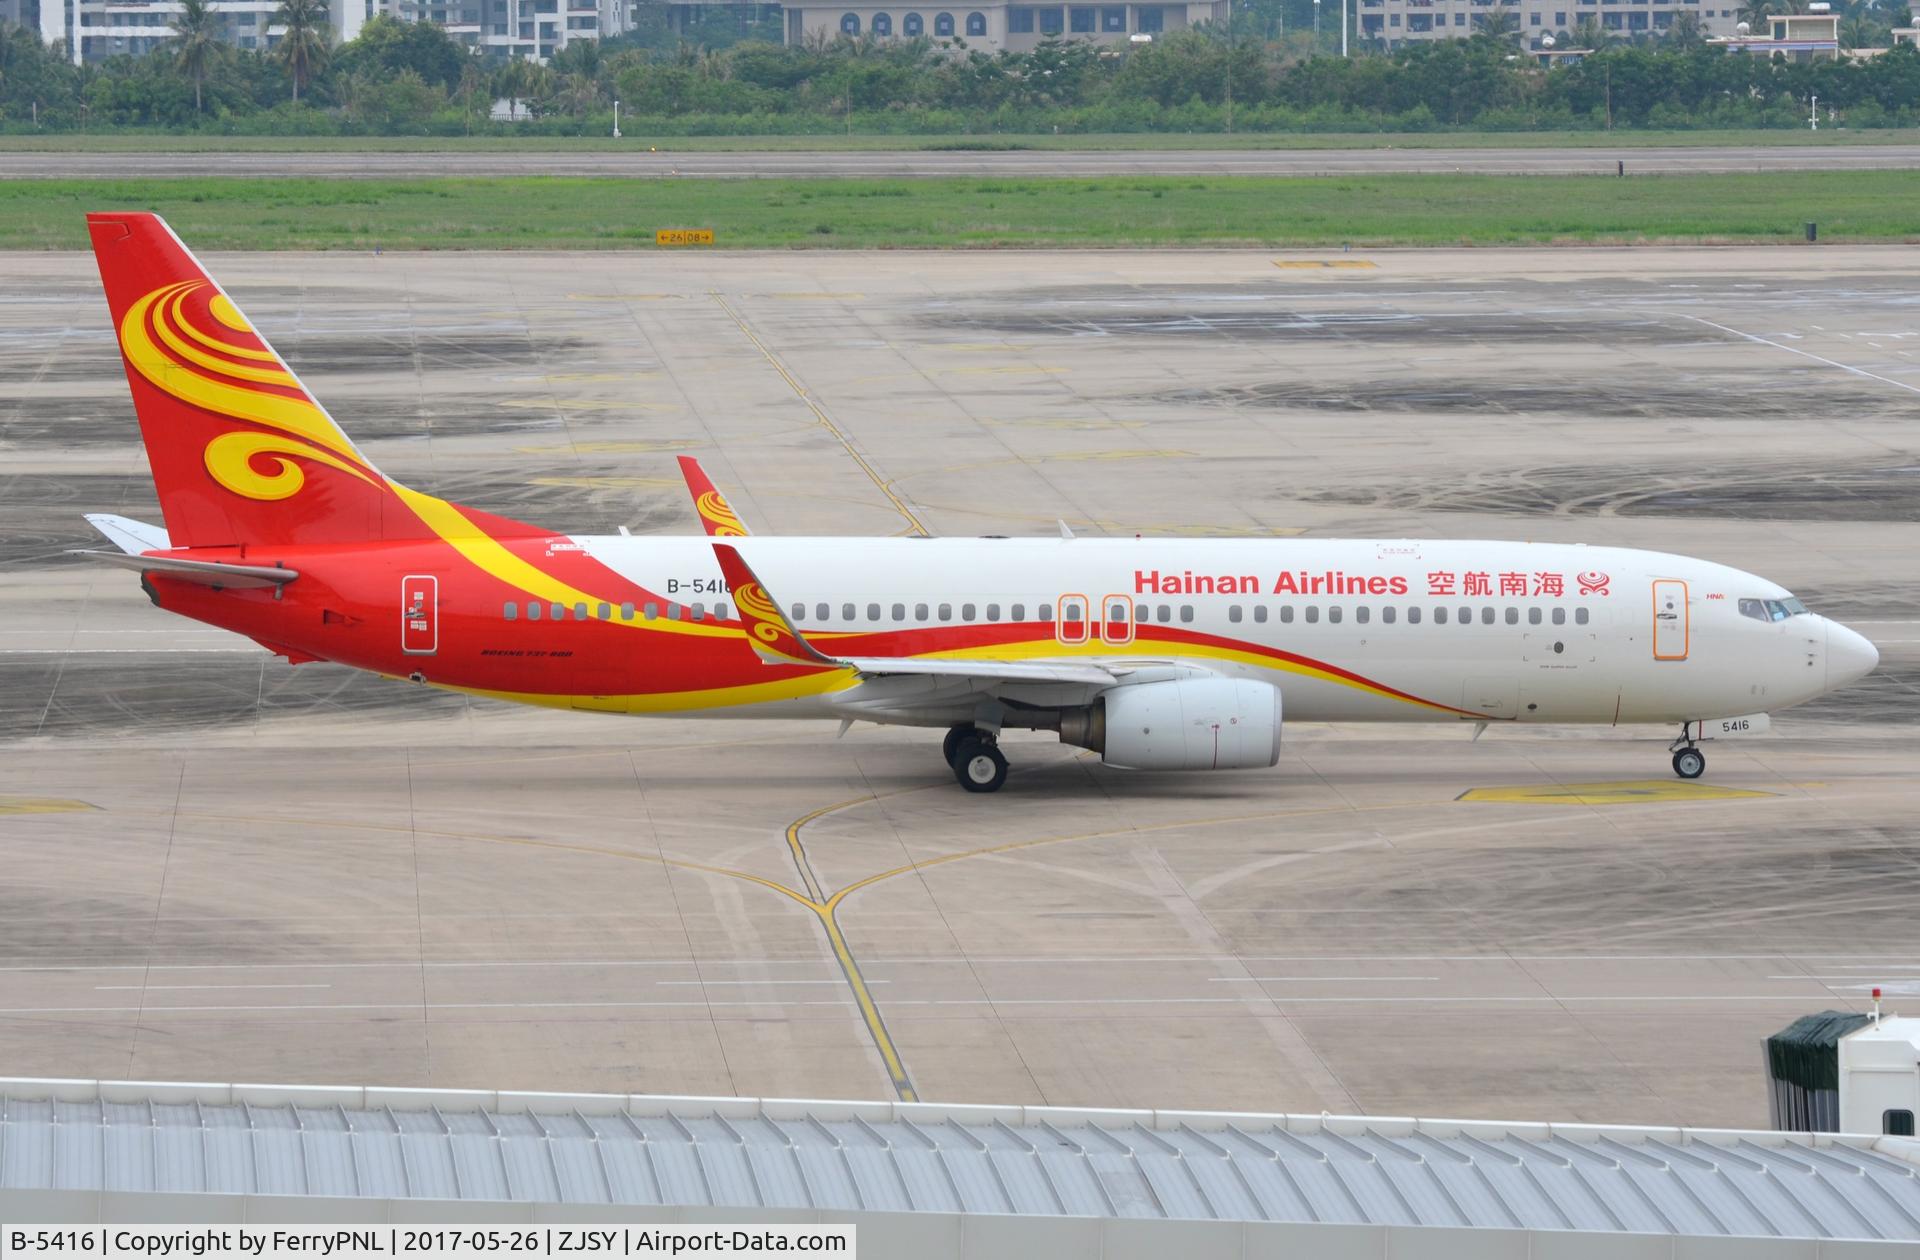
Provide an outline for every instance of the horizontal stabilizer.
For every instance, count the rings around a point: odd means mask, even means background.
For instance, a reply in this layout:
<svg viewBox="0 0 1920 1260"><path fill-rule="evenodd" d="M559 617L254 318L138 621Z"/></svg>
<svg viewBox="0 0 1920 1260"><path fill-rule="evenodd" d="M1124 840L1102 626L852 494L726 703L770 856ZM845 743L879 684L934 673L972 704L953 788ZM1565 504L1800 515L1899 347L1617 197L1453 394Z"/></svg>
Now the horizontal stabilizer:
<svg viewBox="0 0 1920 1260"><path fill-rule="evenodd" d="M112 514L96 513L84 516L88 523L126 554L136 555L150 551L173 550L173 544L166 530L162 527Z"/></svg>
<svg viewBox="0 0 1920 1260"><path fill-rule="evenodd" d="M257 589L282 585L297 578L298 571L286 568L244 565L92 550L77 550L70 553L113 565L146 573L157 573L222 589Z"/></svg>

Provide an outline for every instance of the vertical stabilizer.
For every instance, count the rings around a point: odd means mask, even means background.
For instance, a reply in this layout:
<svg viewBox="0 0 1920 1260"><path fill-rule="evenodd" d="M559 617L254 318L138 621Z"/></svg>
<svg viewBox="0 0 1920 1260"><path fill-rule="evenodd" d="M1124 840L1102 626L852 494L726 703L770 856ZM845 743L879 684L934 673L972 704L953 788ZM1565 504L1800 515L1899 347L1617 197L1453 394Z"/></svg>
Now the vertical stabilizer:
<svg viewBox="0 0 1920 1260"><path fill-rule="evenodd" d="M89 214L89 228L170 540L175 547L365 541L382 537L385 515L413 519L398 504L385 481L160 217L147 213Z"/></svg>

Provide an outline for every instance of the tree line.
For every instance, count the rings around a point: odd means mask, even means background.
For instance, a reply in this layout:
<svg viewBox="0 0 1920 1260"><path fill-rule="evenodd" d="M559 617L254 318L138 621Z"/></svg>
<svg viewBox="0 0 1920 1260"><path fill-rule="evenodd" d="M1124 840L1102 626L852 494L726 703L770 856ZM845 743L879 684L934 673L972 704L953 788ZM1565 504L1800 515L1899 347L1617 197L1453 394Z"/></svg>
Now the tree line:
<svg viewBox="0 0 1920 1260"><path fill-rule="evenodd" d="M986 52L958 41L833 39L789 47L766 39L764 8L714 9L692 33L653 27L610 40L576 42L543 64L484 61L434 26L376 17L351 42L329 46L324 0L284 0L274 20L288 32L272 50L231 47L205 0L184 0L172 42L151 53L79 67L29 29L0 25L0 131L148 128L241 134L609 134L616 99L628 134L805 134L832 131L989 137L996 133L1184 131L1382 131L1800 127L1816 95L1825 121L1859 128L1920 125L1920 53L1905 45L1872 60L1804 63L1725 52L1704 44L1697 22L1682 20L1660 38L1618 43L1596 27L1560 32L1559 46L1595 49L1580 63L1543 68L1527 53L1510 13L1493 9L1472 37L1334 57L1278 25L1255 2L1236 15L1234 31L1201 27L1121 49L1055 38L1028 52ZM1911 23L1905 11L1858 3L1848 22ZM495 101L510 101L524 122L494 121Z"/></svg>

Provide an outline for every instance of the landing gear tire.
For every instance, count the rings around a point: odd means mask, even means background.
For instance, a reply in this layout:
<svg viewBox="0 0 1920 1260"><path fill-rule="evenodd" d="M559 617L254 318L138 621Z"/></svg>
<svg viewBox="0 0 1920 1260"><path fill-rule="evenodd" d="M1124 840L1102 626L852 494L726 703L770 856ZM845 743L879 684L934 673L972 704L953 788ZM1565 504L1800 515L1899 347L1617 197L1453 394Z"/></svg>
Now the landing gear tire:
<svg viewBox="0 0 1920 1260"><path fill-rule="evenodd" d="M955 766L957 752L962 741L978 734L977 728L971 724L953 726L947 733L943 742L943 755L949 766Z"/></svg>
<svg viewBox="0 0 1920 1260"><path fill-rule="evenodd" d="M1000 789L1006 780L1009 768L1007 760L992 740L970 732L967 737L959 740L951 762L956 779L965 790L976 793L991 793Z"/></svg>
<svg viewBox="0 0 1920 1260"><path fill-rule="evenodd" d="M1675 774L1683 780L1693 780L1701 777L1706 767L1706 760L1703 752L1693 746L1676 751L1673 756L1672 763Z"/></svg>

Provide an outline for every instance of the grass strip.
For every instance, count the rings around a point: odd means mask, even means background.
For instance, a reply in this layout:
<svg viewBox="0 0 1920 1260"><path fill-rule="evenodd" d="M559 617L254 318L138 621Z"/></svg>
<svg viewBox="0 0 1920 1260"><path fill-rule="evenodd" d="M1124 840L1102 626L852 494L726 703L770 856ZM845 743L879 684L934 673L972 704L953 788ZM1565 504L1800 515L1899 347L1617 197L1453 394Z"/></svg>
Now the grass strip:
<svg viewBox="0 0 1920 1260"><path fill-rule="evenodd" d="M1264 247L1507 245L1579 243L1778 243L1802 239L1805 221L1818 221L1822 241L1920 241L1920 174L1901 171L1652 176L1385 175L1326 178L1182 177L756 180L512 178L373 180L192 178L152 180L91 179L0 182L0 249L81 249L87 246L83 215L90 210L158 210L195 248L247 250L318 249L652 249L656 228L713 228L721 248Z"/></svg>
<svg viewBox="0 0 1920 1260"><path fill-rule="evenodd" d="M339 137L217 135L159 131L0 135L0 152L140 153L257 152L538 152L547 154L678 152L804 152L994 150L1118 151L1190 150L1475 149L1578 148L1610 151L1654 148L1751 147L1852 147L1920 144L1920 131L1911 129L1794 131L1766 130L1459 132L1383 133L1172 133L931 135L859 134L644 136L628 124L625 137L488 136Z"/></svg>

